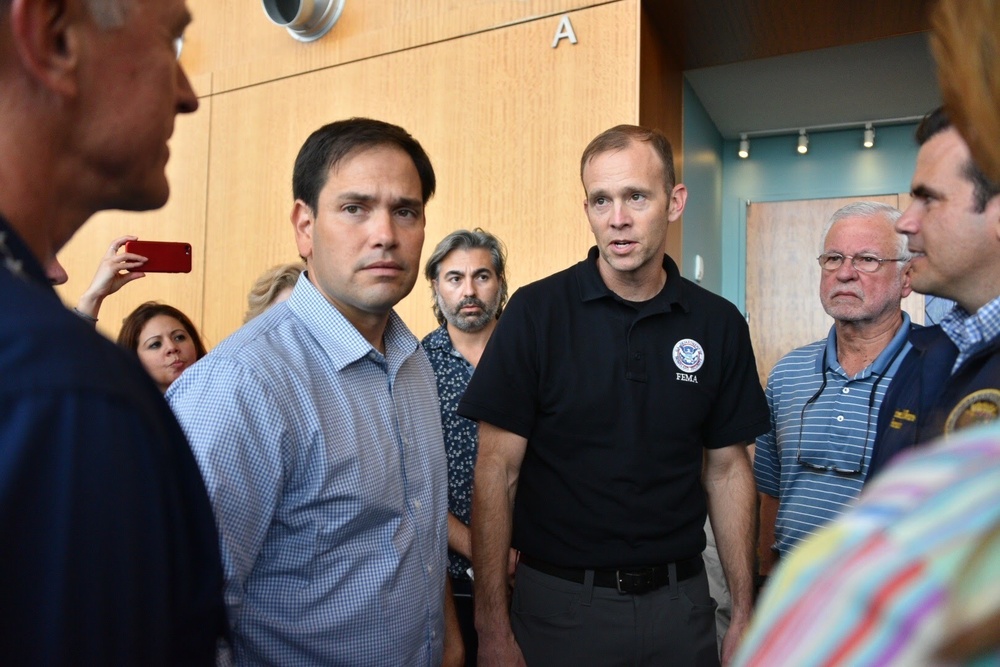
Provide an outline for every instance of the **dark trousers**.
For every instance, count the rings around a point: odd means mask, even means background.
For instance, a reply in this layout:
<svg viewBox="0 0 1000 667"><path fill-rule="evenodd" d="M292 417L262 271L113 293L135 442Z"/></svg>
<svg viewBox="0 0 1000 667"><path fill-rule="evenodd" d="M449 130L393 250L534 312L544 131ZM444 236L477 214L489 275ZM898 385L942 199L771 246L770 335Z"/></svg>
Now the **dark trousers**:
<svg viewBox="0 0 1000 667"><path fill-rule="evenodd" d="M464 580L453 578L451 580L454 603L465 649L465 667L473 667L477 664L478 638L475 628L474 619L474 604L471 583L468 579Z"/></svg>
<svg viewBox="0 0 1000 667"><path fill-rule="evenodd" d="M719 667L715 628L715 603L710 596L705 572L640 595L620 594L616 589L592 586L590 575L583 585L538 572L522 563L517 570L511 609L511 620L514 634L529 667L566 665L627 666L649 665L687 667Z"/></svg>

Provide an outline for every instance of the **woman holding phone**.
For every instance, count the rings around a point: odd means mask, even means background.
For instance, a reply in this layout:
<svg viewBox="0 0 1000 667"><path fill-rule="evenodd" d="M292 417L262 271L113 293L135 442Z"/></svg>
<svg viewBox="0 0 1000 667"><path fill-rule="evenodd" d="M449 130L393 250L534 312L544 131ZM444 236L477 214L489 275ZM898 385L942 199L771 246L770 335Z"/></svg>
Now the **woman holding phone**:
<svg viewBox="0 0 1000 667"><path fill-rule="evenodd" d="M117 341L119 345L135 353L145 369L163 392L191 365L206 354L206 350L194 325L186 315L172 306L155 302L146 302L137 307L123 322Z"/></svg>

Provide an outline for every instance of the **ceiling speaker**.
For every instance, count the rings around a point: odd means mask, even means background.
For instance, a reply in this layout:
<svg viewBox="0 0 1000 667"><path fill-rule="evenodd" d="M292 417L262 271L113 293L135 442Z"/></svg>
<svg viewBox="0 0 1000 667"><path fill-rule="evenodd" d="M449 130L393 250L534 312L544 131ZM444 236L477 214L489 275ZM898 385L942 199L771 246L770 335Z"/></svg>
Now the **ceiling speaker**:
<svg viewBox="0 0 1000 667"><path fill-rule="evenodd" d="M341 15L346 0L261 0L264 10L271 22L286 29L296 40L307 42L318 39L330 31Z"/></svg>

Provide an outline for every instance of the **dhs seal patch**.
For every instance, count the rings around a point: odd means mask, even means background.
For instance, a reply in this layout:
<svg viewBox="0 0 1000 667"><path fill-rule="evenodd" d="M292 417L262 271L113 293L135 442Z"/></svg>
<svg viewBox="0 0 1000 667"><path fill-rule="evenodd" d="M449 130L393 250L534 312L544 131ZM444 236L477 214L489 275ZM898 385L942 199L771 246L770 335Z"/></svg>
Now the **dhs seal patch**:
<svg viewBox="0 0 1000 667"><path fill-rule="evenodd" d="M983 389L972 393L961 400L951 412L946 422L944 432L948 434L975 425L989 423L1000 419L1000 390L994 389Z"/></svg>
<svg viewBox="0 0 1000 667"><path fill-rule="evenodd" d="M673 348L672 356L676 366L683 372L689 374L698 371L702 366L704 362L704 351L700 343L692 339L681 339Z"/></svg>

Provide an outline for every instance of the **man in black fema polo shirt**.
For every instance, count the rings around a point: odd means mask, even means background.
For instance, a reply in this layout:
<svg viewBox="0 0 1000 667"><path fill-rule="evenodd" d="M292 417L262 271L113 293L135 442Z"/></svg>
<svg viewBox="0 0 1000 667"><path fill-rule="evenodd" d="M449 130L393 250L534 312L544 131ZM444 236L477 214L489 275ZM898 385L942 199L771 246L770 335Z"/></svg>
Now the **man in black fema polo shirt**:
<svg viewBox="0 0 1000 667"><path fill-rule="evenodd" d="M668 224L682 215L687 189L675 182L671 148L663 134L633 126L617 126L596 137L582 155L581 176L587 197L584 206L598 245L582 263L521 289L511 298L460 405L459 414L480 421L480 443L473 498L473 555L480 665L614 664L718 665L714 612L702 561L706 510L711 518L733 601L732 625L723 646L724 659L733 653L751 613L755 491L745 445L768 428L769 420L744 319L732 304L680 277L676 264L663 252ZM511 545L521 552L513 595L508 592L508 549Z"/></svg>

